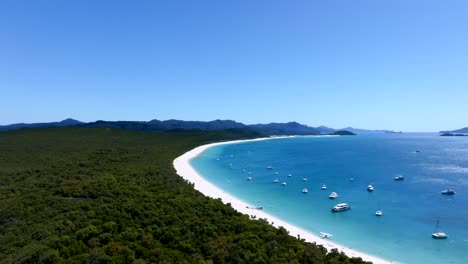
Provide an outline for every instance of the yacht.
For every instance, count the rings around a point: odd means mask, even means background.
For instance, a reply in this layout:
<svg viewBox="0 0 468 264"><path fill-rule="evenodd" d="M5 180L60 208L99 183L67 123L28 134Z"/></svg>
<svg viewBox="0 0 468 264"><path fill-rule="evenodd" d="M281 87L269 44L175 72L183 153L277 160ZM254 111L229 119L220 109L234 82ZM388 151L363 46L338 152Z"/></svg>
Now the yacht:
<svg viewBox="0 0 468 264"><path fill-rule="evenodd" d="M368 185L367 190L367 191L372 192L374 189L375 188L371 185Z"/></svg>
<svg viewBox="0 0 468 264"><path fill-rule="evenodd" d="M432 235L433 238L436 239L443 239L448 238L448 235L445 233L440 231L439 228L439 219L436 224L434 233Z"/></svg>
<svg viewBox="0 0 468 264"><path fill-rule="evenodd" d="M282 186L286 186L287 184L284 180L282 183Z"/></svg>
<svg viewBox="0 0 468 264"><path fill-rule="evenodd" d="M376 213L376 216L382 216L383 214L381 210L377 210L379 211L376 211L375 215Z"/></svg>
<svg viewBox="0 0 468 264"><path fill-rule="evenodd" d="M327 186L326 185L322 185L321 189L324 190L328 189L327 188Z"/></svg>
<svg viewBox="0 0 468 264"><path fill-rule="evenodd" d="M339 197L337 193L336 192L332 192L329 196L330 199L335 199Z"/></svg>
<svg viewBox="0 0 468 264"><path fill-rule="evenodd" d="M405 178L401 175L397 175L399 176L395 176L394 180L397 181L403 181L404 179Z"/></svg>
<svg viewBox="0 0 468 264"><path fill-rule="evenodd" d="M332 212L338 212L348 210L352 208L346 203L341 203L336 205L332 208Z"/></svg>
<svg viewBox="0 0 468 264"><path fill-rule="evenodd" d="M450 189L445 189L447 190L443 190L441 193L444 195L454 195L456 192L454 190Z"/></svg>
<svg viewBox="0 0 468 264"><path fill-rule="evenodd" d="M303 188L305 189L302 189L302 193L308 193L308 192L307 188Z"/></svg>
<svg viewBox="0 0 468 264"><path fill-rule="evenodd" d="M270 165L271 166L266 167L266 169L271 170L274 168Z"/></svg>
<svg viewBox="0 0 468 264"><path fill-rule="evenodd" d="M274 179L273 182L274 183L278 183L280 181L278 179Z"/></svg>

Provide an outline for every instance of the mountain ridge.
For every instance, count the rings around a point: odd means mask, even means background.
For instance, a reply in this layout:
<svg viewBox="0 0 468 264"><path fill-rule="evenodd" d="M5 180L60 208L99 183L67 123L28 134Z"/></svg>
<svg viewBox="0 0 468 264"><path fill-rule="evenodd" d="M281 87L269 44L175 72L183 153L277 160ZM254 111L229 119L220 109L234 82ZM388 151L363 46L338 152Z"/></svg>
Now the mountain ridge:
<svg viewBox="0 0 468 264"><path fill-rule="evenodd" d="M313 127L293 121L284 123L274 122L263 124L253 124L247 125L243 123L227 119L226 120L218 119L210 121L189 121L174 119L163 120L153 119L149 121L111 121L99 120L92 122L83 122L68 117L67 119L57 122L25 123L20 123L0 126L0 131L6 131L24 128L64 127L69 126L96 127L109 127L133 130L140 130L161 131L185 129L186 130L192 129L199 130L209 130L240 129L249 130L268 135L309 135L332 134L336 132L345 130L354 133L376 133L385 132L391 130L371 130L348 128L340 129L336 129L324 126Z"/></svg>

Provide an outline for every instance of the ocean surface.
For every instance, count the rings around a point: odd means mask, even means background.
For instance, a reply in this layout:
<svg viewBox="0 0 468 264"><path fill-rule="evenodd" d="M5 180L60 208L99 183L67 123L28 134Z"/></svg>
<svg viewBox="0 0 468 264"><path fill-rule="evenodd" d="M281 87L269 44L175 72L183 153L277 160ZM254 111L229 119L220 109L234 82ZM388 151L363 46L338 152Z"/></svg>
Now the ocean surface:
<svg viewBox="0 0 468 264"><path fill-rule="evenodd" d="M468 263L468 137L441 137L435 134L404 134L374 134L353 136L297 137L238 143L218 146L209 149L191 161L192 166L209 181L231 194L250 204L263 207L267 213L318 235L321 231L333 234L332 240L347 247L386 259L402 263ZM335 204L347 202L353 209L344 212L332 213L331 209ZM439 220L439 230L449 234L449 239L437 240L431 237ZM452 188L457 192L452 196L442 195L441 190ZM332 192L338 192L339 198L332 200L327 197ZM404 175L404 181L394 181L396 175ZM379 217L374 214L378 210L383 210L383 216ZM366 191L369 184L374 186L374 192ZM303 188L309 189L307 194L302 193ZM325 183L327 190L320 189ZM286 180L286 187L280 184ZM277 178L280 183L272 183ZM266 166L273 166L269 171Z"/></svg>

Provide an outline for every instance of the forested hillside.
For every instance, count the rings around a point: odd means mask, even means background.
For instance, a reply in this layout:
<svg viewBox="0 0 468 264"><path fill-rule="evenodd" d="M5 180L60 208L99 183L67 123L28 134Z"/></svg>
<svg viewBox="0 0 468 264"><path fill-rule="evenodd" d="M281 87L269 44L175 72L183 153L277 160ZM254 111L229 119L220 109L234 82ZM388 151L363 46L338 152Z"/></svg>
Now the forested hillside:
<svg viewBox="0 0 468 264"><path fill-rule="evenodd" d="M257 133L239 130L202 132L198 131L150 132L102 128L65 128L25 129L0 133L0 263L362 263L361 259L351 259L337 252L325 254L325 249L290 236L283 228L277 229L262 220L251 220L220 201L205 197L176 174L172 164L173 159L194 147L209 142L232 139L258 137Z"/></svg>

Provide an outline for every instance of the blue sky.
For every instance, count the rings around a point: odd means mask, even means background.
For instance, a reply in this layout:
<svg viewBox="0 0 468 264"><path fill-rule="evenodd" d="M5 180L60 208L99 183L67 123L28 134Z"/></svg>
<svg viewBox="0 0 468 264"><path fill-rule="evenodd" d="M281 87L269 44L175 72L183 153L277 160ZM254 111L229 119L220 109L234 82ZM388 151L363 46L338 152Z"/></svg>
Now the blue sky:
<svg viewBox="0 0 468 264"><path fill-rule="evenodd" d="M0 6L0 125L21 122L55 121L71 117L84 121L173 119L196 120L231 119L250 124L255 123L296 121L313 126L380 128L408 131L436 131L467 126L468 76L468 1L389 0L257 1L248 0L226 1L115 1L71 1L55 0L39 1L3 0Z"/></svg>

